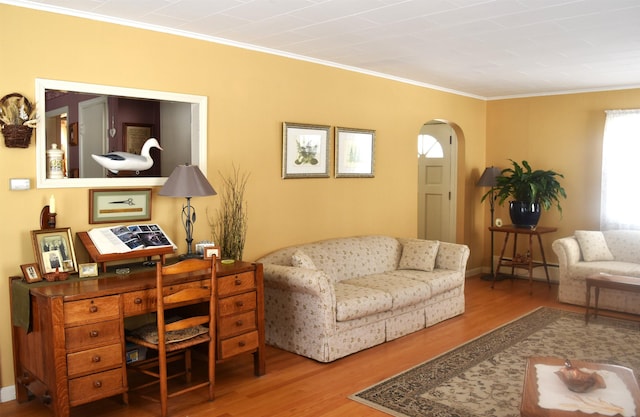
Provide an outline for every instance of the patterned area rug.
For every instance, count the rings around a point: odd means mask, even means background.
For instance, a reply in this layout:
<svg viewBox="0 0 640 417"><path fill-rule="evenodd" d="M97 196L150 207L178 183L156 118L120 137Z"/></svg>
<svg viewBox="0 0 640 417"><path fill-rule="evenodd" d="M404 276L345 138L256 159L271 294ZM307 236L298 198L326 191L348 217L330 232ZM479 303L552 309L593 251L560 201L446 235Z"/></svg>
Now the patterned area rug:
<svg viewBox="0 0 640 417"><path fill-rule="evenodd" d="M519 411L525 368L526 358L532 356L551 356L620 365L634 369L637 378L640 374L640 323L599 316L586 325L582 314L547 308L540 308L527 315L456 348L440 356L355 394L350 398L394 416L409 417L427 416L440 417L516 417L520 415Z"/></svg>

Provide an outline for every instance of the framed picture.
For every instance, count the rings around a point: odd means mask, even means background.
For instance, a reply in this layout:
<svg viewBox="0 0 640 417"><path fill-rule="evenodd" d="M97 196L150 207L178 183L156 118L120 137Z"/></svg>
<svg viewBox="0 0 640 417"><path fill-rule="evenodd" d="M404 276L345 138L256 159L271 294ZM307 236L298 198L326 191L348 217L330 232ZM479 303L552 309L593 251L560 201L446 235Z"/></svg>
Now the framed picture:
<svg viewBox="0 0 640 417"><path fill-rule="evenodd" d="M71 123L69 127L69 144L72 146L77 146L78 144L78 124L76 121L75 123Z"/></svg>
<svg viewBox="0 0 640 417"><path fill-rule="evenodd" d="M39 267L37 263L33 263L29 264L20 265L25 279L28 283L32 283L42 281L42 276Z"/></svg>
<svg viewBox="0 0 640 417"><path fill-rule="evenodd" d="M282 178L301 178L320 177L324 178L329 177L329 170L330 126L299 124L283 122L283 151Z"/></svg>
<svg viewBox="0 0 640 417"><path fill-rule="evenodd" d="M153 125L151 124L139 124L123 123L123 148L125 152L127 152L139 155L146 140L152 137Z"/></svg>
<svg viewBox="0 0 640 417"><path fill-rule="evenodd" d="M83 264L79 264L79 275L81 278L86 277L91 277L98 276L98 268L97 263L81 263Z"/></svg>
<svg viewBox="0 0 640 417"><path fill-rule="evenodd" d="M219 246L211 245L207 245L203 247L204 252L203 253L204 260L205 259L210 259L215 255L217 259L220 259L221 251Z"/></svg>
<svg viewBox="0 0 640 417"><path fill-rule="evenodd" d="M336 178L343 177L374 177L374 153L375 131L370 130L336 127L335 164L335 174Z"/></svg>
<svg viewBox="0 0 640 417"><path fill-rule="evenodd" d="M60 272L64 272L73 273L77 272L77 265L75 251L73 244L73 240L70 228L60 228L56 229L44 229L31 231L32 243L35 256L41 272L45 274L56 272L56 268Z"/></svg>
<svg viewBox="0 0 640 417"><path fill-rule="evenodd" d="M147 221L151 219L151 188L129 188L125 189L89 189L89 224L115 222Z"/></svg>

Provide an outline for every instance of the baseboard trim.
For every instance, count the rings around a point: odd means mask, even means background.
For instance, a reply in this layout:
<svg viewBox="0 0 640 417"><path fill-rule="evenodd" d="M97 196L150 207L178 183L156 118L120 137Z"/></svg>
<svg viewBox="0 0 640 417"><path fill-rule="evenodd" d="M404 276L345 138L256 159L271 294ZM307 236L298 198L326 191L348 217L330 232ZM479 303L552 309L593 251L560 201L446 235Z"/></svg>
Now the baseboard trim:
<svg viewBox="0 0 640 417"><path fill-rule="evenodd" d="M11 385L13 386L9 386L0 388L0 403L11 401L16 399L16 396L15 385Z"/></svg>

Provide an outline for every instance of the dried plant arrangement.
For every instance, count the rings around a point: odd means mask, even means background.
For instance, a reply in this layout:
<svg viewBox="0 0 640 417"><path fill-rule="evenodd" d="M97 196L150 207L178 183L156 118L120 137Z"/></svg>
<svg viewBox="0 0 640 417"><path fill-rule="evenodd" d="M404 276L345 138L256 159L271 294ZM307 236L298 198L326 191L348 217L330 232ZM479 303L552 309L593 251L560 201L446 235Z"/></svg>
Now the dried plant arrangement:
<svg viewBox="0 0 640 417"><path fill-rule="evenodd" d="M37 125L36 111L27 98L17 93L13 93L5 96L0 100L0 125L2 133L5 139L5 144L9 147L17 147L24 148L28 147L33 129Z"/></svg>
<svg viewBox="0 0 640 417"><path fill-rule="evenodd" d="M223 183L222 189L219 193L221 200L221 204L214 219L209 219L209 223L214 242L221 248L221 259L241 260L244 248L248 224L247 205L244 199L245 188L249 177L249 173L241 173L239 168L233 167L233 173L227 176L220 173Z"/></svg>

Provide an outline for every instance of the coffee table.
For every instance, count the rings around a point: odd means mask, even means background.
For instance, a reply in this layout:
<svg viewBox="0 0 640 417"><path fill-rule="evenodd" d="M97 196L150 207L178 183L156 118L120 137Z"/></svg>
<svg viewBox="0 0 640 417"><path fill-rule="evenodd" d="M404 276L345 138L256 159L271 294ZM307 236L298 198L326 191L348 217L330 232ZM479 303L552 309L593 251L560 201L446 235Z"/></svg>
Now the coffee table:
<svg viewBox="0 0 640 417"><path fill-rule="evenodd" d="M544 357L532 357L527 359L522 399L520 411L522 417L604 417L604 415L596 413L589 414L578 411L569 411L543 408L538 405L539 401L539 395L537 383L536 364L540 364L556 366L560 367L564 366L565 360L560 358ZM640 390L633 371L626 367L572 360L573 367L584 368L596 370L604 370L615 373L624 383L629 390L635 403L636 411L636 416L640 411Z"/></svg>
<svg viewBox="0 0 640 417"><path fill-rule="evenodd" d="M586 278L586 304L585 321L587 324L589 320L589 316L591 293L591 288L595 286L594 311L594 318L596 318L598 314L598 304L600 288L604 288L635 292L640 292L640 278L605 274L596 274Z"/></svg>

